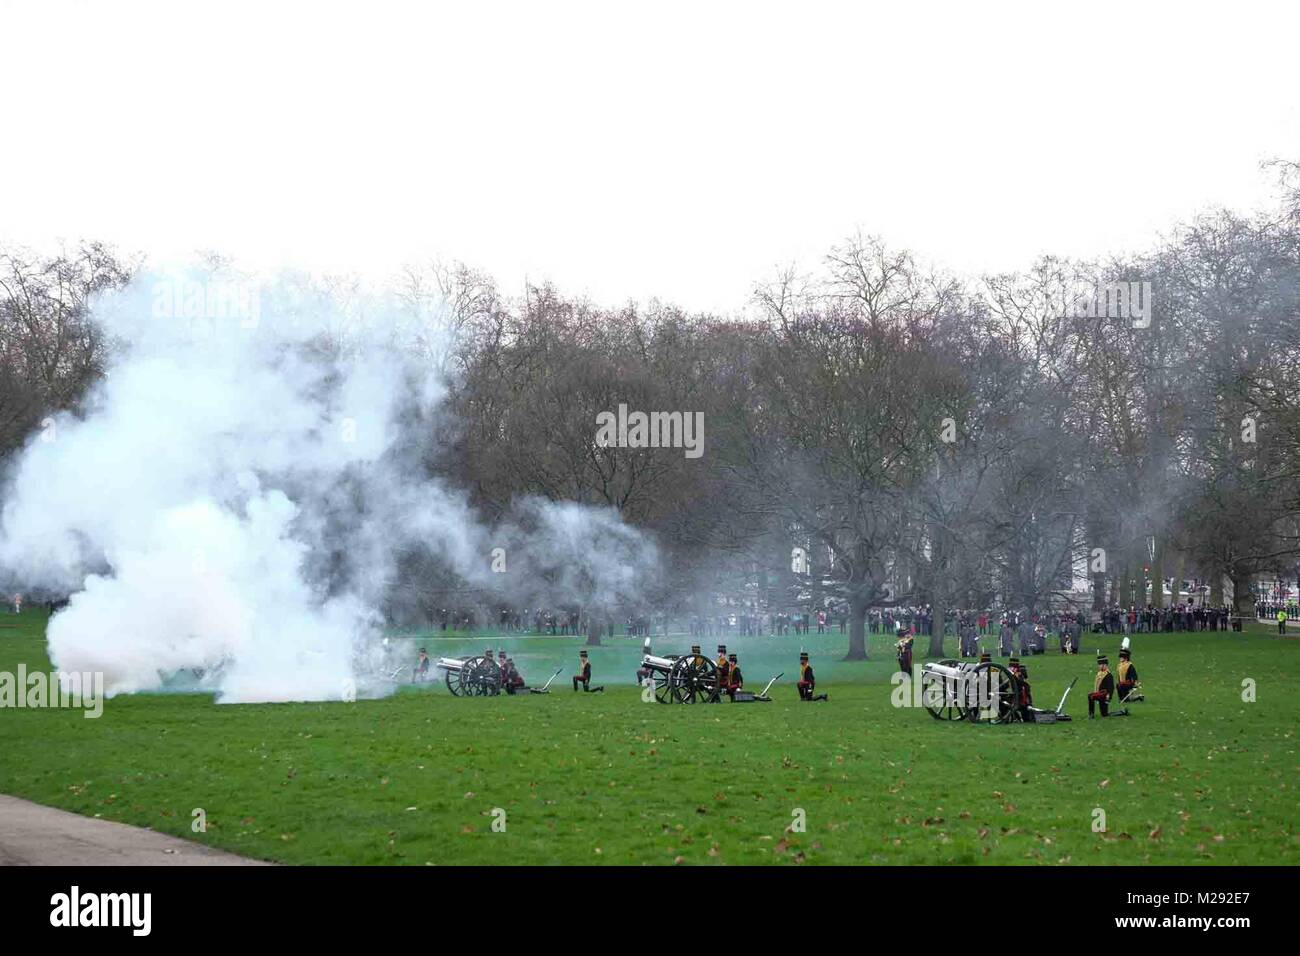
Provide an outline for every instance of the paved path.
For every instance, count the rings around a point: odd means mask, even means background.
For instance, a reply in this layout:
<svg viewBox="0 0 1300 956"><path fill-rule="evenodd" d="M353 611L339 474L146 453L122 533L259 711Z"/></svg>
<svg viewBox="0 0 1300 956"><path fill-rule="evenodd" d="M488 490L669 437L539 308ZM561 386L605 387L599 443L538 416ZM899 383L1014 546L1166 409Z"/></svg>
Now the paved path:
<svg viewBox="0 0 1300 956"><path fill-rule="evenodd" d="M266 865L261 862L210 848L200 844L129 825L84 816L44 806L7 795L0 795L0 865L100 866L105 865L154 865L173 866Z"/></svg>

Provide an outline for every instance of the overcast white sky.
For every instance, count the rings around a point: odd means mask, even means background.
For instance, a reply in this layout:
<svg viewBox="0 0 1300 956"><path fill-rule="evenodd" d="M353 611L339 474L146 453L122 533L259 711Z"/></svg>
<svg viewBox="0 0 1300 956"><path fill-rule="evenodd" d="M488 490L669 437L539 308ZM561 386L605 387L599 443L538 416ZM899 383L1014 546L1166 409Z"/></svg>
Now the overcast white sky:
<svg viewBox="0 0 1300 956"><path fill-rule="evenodd" d="M61 239L104 238L162 259L214 248L261 267L288 264L380 276L434 254L486 268L510 291L544 278L609 304L656 295L693 308L731 309L743 306L752 283L790 260L810 261L859 226L963 273L1020 268L1042 252L1084 256L1142 247L1176 220L1212 203L1251 208L1271 196L1272 180L1257 164L1270 157L1300 158L1300 100L1296 50L1300 4L1291 3L723 3L693 2L256 3L0 2L0 88L6 92L0 139L0 240L40 247Z"/></svg>

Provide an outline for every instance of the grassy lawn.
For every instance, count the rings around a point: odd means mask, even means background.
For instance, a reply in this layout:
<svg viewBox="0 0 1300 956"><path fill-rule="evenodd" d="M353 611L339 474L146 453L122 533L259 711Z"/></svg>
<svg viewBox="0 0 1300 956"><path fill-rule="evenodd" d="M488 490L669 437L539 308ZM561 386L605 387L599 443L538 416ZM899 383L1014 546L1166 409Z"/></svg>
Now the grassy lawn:
<svg viewBox="0 0 1300 956"><path fill-rule="evenodd" d="M873 640L871 663L838 664L847 640L837 635L806 637L829 703L801 704L792 685L800 637L750 639L738 644L749 685L785 670L769 704L693 706L644 704L632 682L639 642L623 638L592 652L596 681L610 684L606 694L573 694L568 684L579 638L476 640L425 634L402 638L437 655L508 646L531 681L544 680L554 666L567 665L550 695L456 700L439 687L408 687L386 699L342 703L219 705L200 694L150 694L112 698L97 721L76 711L0 709L0 791L73 811L145 826L260 858L292 863L409 864L935 863L1214 864L1291 863L1299 859L1296 734L1300 719L1300 638L1279 638L1259 626L1247 634L1137 636L1134 655L1149 696L1128 719L1087 721L1084 684L1091 685L1092 655L1030 659L1037 704L1052 707L1072 676L1081 678L1067 706L1075 721L1051 726L986 727L935 722L923 711L890 706L892 656L883 637ZM26 611L0 630L0 671L46 668L43 614ZM1084 649L1117 650L1118 637L1091 637ZM660 652L684 651L688 638L655 641ZM207 833L190 832L195 808L206 811ZM1257 681L1257 703L1241 700L1245 678ZM797 808L806 816L806 832L789 831ZM1097 808L1106 814L1106 833L1092 832Z"/></svg>

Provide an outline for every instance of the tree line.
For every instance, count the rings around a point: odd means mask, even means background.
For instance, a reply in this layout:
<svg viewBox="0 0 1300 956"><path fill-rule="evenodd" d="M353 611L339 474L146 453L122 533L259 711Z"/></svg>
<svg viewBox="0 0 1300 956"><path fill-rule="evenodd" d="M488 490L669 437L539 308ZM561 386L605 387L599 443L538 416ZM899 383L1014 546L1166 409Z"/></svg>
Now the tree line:
<svg viewBox="0 0 1300 956"><path fill-rule="evenodd" d="M607 507L654 538L663 555L664 574L646 589L645 603L671 614L709 613L720 596L772 610L833 605L848 614L851 656L865 656L867 610L879 606L930 605L939 622L951 607L1042 609L1085 574L1092 608L1166 603L1162 581L1202 580L1208 604L1223 604L1229 588L1240 612L1252 605L1251 580L1264 573L1296 580L1300 563L1300 166L1280 163L1280 202L1254 215L1216 209L1175 227L1149 251L1089 263L1046 256L1022 272L973 278L950 275L875 237L856 235L835 246L813 272L789 270L755 286L751 301L736 316L701 313L656 301L610 309L542 284L508 297L489 276L463 265L411 268L397 286L412 309L438 303L457 331L445 414L432 424L425 467L463 489L490 522L523 496ZM105 366L107 348L86 307L96 292L128 282L136 266L100 244L87 244L51 257L0 250L0 455L10 456L57 412L75 410ZM596 441L598 415L622 405L645 412L704 413L704 454L694 459L673 448L621 447Z"/></svg>

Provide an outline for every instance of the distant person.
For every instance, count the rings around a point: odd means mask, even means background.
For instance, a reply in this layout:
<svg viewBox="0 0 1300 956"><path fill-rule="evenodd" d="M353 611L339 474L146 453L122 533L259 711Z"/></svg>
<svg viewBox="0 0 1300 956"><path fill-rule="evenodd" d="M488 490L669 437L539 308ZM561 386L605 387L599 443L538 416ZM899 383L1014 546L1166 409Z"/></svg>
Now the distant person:
<svg viewBox="0 0 1300 956"><path fill-rule="evenodd" d="M430 666L430 659L425 647L420 647L418 654L417 662L413 669L413 680L418 682L427 680Z"/></svg>
<svg viewBox="0 0 1300 956"><path fill-rule="evenodd" d="M1276 619L1278 624L1278 631L1279 635L1286 635L1287 611L1283 608L1279 608L1276 615Z"/></svg>

